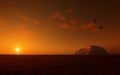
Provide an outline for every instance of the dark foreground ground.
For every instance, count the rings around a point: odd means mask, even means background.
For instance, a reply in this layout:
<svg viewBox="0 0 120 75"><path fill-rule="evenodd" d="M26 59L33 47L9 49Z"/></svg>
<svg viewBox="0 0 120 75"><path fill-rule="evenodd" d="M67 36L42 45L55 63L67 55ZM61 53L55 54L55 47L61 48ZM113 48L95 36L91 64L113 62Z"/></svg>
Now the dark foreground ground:
<svg viewBox="0 0 120 75"><path fill-rule="evenodd" d="M30 55L21 55L23 56L17 55L0 55L0 75L120 75L120 56L86 56L68 55L38 55L34 56Z"/></svg>

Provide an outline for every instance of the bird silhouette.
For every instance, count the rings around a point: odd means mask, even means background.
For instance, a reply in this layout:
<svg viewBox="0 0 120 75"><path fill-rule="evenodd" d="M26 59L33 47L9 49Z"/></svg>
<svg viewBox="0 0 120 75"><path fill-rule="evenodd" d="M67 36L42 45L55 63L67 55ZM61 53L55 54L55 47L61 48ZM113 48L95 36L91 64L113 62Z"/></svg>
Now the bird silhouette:
<svg viewBox="0 0 120 75"><path fill-rule="evenodd" d="M96 18L93 20L93 24L97 24L96 23L98 20L98 18ZM100 30L104 28L104 25L100 25L102 26L98 26L98 27Z"/></svg>
<svg viewBox="0 0 120 75"><path fill-rule="evenodd" d="M97 24L96 23L98 19L97 18L93 20L93 24Z"/></svg>
<svg viewBox="0 0 120 75"><path fill-rule="evenodd" d="M103 29L104 27L104 25L102 25L98 27L100 28L98 29Z"/></svg>

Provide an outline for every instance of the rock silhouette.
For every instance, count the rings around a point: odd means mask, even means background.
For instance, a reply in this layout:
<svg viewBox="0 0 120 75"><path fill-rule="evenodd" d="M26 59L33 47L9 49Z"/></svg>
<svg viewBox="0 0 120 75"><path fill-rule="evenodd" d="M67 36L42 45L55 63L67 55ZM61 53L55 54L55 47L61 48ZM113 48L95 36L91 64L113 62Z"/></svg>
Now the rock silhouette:
<svg viewBox="0 0 120 75"><path fill-rule="evenodd" d="M77 55L108 55L107 51L103 48L98 46L93 45L86 47L87 48L80 49L74 53Z"/></svg>

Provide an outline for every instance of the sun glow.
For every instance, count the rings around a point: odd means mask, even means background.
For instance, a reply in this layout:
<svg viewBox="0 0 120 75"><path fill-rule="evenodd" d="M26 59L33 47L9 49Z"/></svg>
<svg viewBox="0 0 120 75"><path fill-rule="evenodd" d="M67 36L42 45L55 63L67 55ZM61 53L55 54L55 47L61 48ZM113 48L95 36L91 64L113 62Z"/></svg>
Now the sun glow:
<svg viewBox="0 0 120 75"><path fill-rule="evenodd" d="M16 53L19 53L20 51L20 49L18 48L16 48Z"/></svg>

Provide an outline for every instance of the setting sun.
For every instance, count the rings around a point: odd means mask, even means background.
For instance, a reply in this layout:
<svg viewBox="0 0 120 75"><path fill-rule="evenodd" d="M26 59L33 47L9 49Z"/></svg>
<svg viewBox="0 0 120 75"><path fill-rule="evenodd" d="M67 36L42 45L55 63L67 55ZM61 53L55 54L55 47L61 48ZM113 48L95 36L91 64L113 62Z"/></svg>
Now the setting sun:
<svg viewBox="0 0 120 75"><path fill-rule="evenodd" d="M16 48L16 53L19 53L20 51L20 49L18 48Z"/></svg>

